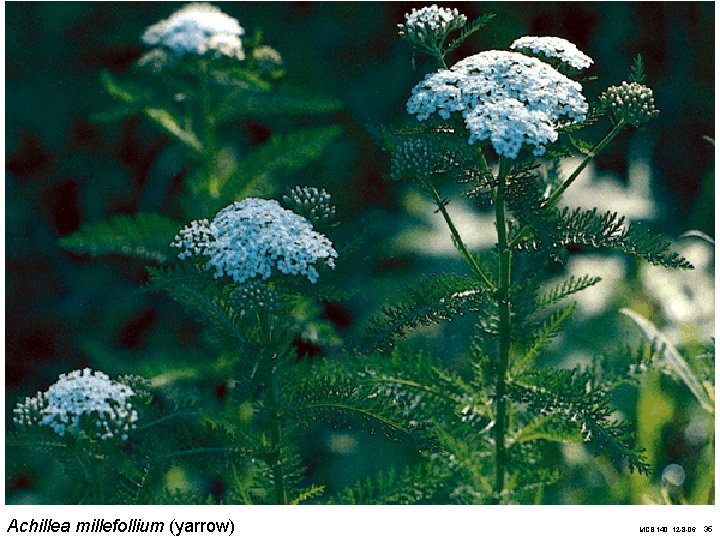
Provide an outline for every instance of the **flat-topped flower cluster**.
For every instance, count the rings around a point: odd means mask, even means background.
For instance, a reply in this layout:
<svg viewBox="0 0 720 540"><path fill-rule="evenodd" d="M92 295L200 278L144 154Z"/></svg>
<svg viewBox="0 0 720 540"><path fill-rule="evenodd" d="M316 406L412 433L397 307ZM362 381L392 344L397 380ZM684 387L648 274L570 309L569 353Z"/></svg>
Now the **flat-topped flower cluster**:
<svg viewBox="0 0 720 540"><path fill-rule="evenodd" d="M238 284L254 278L269 279L274 268L284 274L305 276L313 283L317 282L319 275L314 265L321 259L333 269L337 253L329 239L314 230L312 224L302 216L283 208L274 200L249 198L229 205L219 212L212 221L204 219L194 221L180 231L171 245L181 249L180 259L193 256L207 256L206 270L213 269L215 277L229 276Z"/></svg>
<svg viewBox="0 0 720 540"><path fill-rule="evenodd" d="M38 392L35 397L28 397L22 402L18 403L14 410L14 423L19 426L49 426L57 435L64 436L67 432L92 439L108 440L117 437L125 441L128 437L128 432L136 426L138 415L129 399L136 394L129 386L111 380L108 375L98 371L94 372L89 368L61 375L56 383L50 386L46 392Z"/></svg>
<svg viewBox="0 0 720 540"><path fill-rule="evenodd" d="M489 139L498 154L512 159L516 158L523 144L532 145L536 156L544 154L546 145L557 140L559 126L563 121L576 122L586 119L588 105L582 93L582 86L540 60L515 52L491 50L468 57L447 69L441 69L429 75L414 87L407 105L408 112L422 121L434 114L448 120L453 112L461 112L470 133L469 144Z"/></svg>
<svg viewBox="0 0 720 540"><path fill-rule="evenodd" d="M204 3L191 3L181 8L169 17L154 24L147 28L142 38L147 45L166 48L179 56L187 54L203 55L207 54L216 57L228 57L243 61L245 54L242 46L241 37L245 32L236 19L224 13L217 7Z"/></svg>

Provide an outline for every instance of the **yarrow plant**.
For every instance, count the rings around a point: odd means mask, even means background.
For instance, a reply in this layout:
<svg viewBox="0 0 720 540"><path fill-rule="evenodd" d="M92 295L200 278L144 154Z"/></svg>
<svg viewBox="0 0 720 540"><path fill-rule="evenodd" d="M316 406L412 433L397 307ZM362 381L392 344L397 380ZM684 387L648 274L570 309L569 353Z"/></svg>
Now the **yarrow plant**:
<svg viewBox="0 0 720 540"><path fill-rule="evenodd" d="M155 211L169 191L172 174L161 168L149 178L142 197L146 211L87 224L61 241L65 249L94 255L119 254L153 262L145 292L167 294L185 308L186 315L172 313L176 324L187 324L187 314L201 323L194 346L178 345L178 354L165 350L141 364L152 379L140 418L131 409L104 412L97 426L100 439L118 436L127 445L102 450L126 464L118 470L138 489L130 498L147 502L197 502L197 495L167 488L165 477L177 469L202 479L223 475L229 501L291 503L320 495L323 488L303 485L303 467L297 451L300 430L323 418L332 423L350 404L358 416L365 410L356 395L327 383L338 378L319 364L310 367L301 362L305 348L322 350L339 344L334 325L321 318L323 304L340 295L332 286L320 284L321 265L333 269L339 254L330 239L316 229L335 226L335 208L326 190L300 186L286 191L281 203L266 195L282 191L283 180L320 157L342 131L332 124L273 132L265 142L249 147L237 128L256 118L303 116L304 122L339 109L340 102L285 85L276 89L276 81L284 75L281 53L263 42L259 31L248 36L238 20L211 5L192 3L147 28L141 38L147 50L130 71L133 80L121 81L106 72L102 82L117 108L97 117L98 121L116 120L138 113L173 141L167 154L189 172L176 171L184 189L170 206L176 215L172 218ZM64 414L44 394L18 406L18 422L51 424L59 434L75 430L77 411ZM85 441L83 466L92 467L112 461ZM121 495L99 488L91 500L117 500ZM177 384L177 369L192 371L194 384ZM69 456L71 447L49 440L48 447ZM149 428L164 434L157 439L147 436ZM104 469L107 488L115 476ZM170 366L163 358L174 357ZM333 403L343 401L344 410Z"/></svg>
<svg viewBox="0 0 720 540"><path fill-rule="evenodd" d="M544 282L546 272L579 249L613 249L669 268L692 268L686 260L669 250L669 243L638 226L628 227L616 213L559 207L562 195L595 156L629 125L637 125L656 116L652 91L636 82L607 89L592 106L581 83L573 78L593 60L565 38L522 36L509 46L514 51L491 50L472 55L447 68L445 58L458 44L442 45L431 35L421 48L437 59L441 69L429 74L413 88L406 109L418 121L405 127L384 130L384 145L391 154L392 178L411 178L430 197L447 226L454 244L467 266L467 274L430 274L370 322L373 347L382 351L395 350L396 342L414 328L474 313L476 322L465 364L452 373L436 363L434 378L428 375L428 360L389 360L391 372L378 365L368 375L384 389L379 392L403 404L419 426L433 417L430 439L437 445L428 460L450 499L461 502L522 502L541 498L543 487L556 481L561 473L548 458L555 440L583 444L595 455L607 455L619 470L650 472L641 450L633 446L631 425L616 420L611 391L629 380L631 368L604 373L593 360L571 369L555 367L542 357L551 341L569 320L576 306L561 301L599 282L596 276L569 276L561 284L548 287ZM496 245L490 253L473 253L460 235L440 186L451 178L470 185L464 195L495 212ZM606 116L612 122L609 134L595 145L577 138L578 131ZM559 157L568 155L578 149L585 157L565 180L559 176ZM632 366L652 361L653 349L625 353ZM399 35L415 44L424 35L418 31L411 39L403 24ZM407 24L417 24L418 14L407 14ZM642 65L636 62L635 75L641 75ZM487 16L472 25L489 21ZM434 5L430 12L443 12Z"/></svg>
<svg viewBox="0 0 720 540"><path fill-rule="evenodd" d="M104 373L87 368L60 375L59 380L46 391L25 399L16 406L13 419L16 425L23 427L38 426L47 426L60 436L64 436L68 433L80 437L103 440L114 439L127 440L129 430L135 429L138 419L138 413L133 408L131 398L136 394L128 385L113 381Z"/></svg>
<svg viewBox="0 0 720 540"><path fill-rule="evenodd" d="M601 104L611 113L618 123L624 122L638 126L658 116L659 112L655 107L653 92L650 88L636 82L624 82L619 86L611 86L599 96Z"/></svg>

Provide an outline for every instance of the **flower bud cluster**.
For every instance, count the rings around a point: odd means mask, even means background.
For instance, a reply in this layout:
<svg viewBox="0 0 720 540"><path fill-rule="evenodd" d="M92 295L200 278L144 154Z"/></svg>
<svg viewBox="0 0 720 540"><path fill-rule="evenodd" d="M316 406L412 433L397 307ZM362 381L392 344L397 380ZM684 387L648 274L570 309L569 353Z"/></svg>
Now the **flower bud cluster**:
<svg viewBox="0 0 720 540"><path fill-rule="evenodd" d="M280 68L283 63L282 57L278 51L267 45L263 45L252 50L252 58L257 64L258 70L263 74L267 75L271 74Z"/></svg>
<svg viewBox="0 0 720 540"><path fill-rule="evenodd" d="M601 104L613 114L618 121L624 121L631 124L638 125L646 122L654 118L659 115L659 111L655 107L653 91L649 88L636 82L627 82L623 81L621 86L611 86L601 94L600 99Z"/></svg>
<svg viewBox="0 0 720 540"><path fill-rule="evenodd" d="M464 59L448 69L441 69L429 75L414 87L407 105L407 111L422 122L434 114L448 120L453 112L460 112L465 119L470 135L468 143L489 140L499 154L513 160L524 143L534 146L534 155L544 155L545 145L558 139L558 126L565 122L579 122L585 120L588 109L588 105L582 93L582 86L540 60L515 52L490 50Z"/></svg>
<svg viewBox="0 0 720 540"><path fill-rule="evenodd" d="M169 17L147 28L142 37L143 42L150 46L162 47L171 51L179 57L187 54L204 55L208 54L212 57L226 57L243 60L245 56L241 41L241 37L245 32L236 19L224 13L218 8L206 3L191 3L181 8Z"/></svg>
<svg viewBox="0 0 720 540"><path fill-rule="evenodd" d="M331 221L335 218L336 212L336 207L330 204L331 196L324 189L320 189L313 187L305 187L295 186L289 191L288 195L283 195L283 201L288 209L292 210L314 223Z"/></svg>
<svg viewBox="0 0 720 540"><path fill-rule="evenodd" d="M271 308L277 305L279 299L279 295L277 291L270 288L266 283L260 282L254 282L241 285L231 293L231 299L235 305L244 310L251 310L261 308Z"/></svg>
<svg viewBox="0 0 720 540"><path fill-rule="evenodd" d="M449 33L464 26L467 21L467 17L459 13L457 9L441 8L434 4L430 6L412 10L410 14L405 14L406 23L398 25L400 35L414 44L434 49L441 45Z"/></svg>
<svg viewBox="0 0 720 540"><path fill-rule="evenodd" d="M587 68L594 62L591 58L580 51L577 46L565 39L557 37L549 37L525 36L515 40L510 46L510 49L517 50L526 54L530 53L535 56L541 54L550 59L555 58L565 63L578 70Z"/></svg>
<svg viewBox="0 0 720 540"><path fill-rule="evenodd" d="M194 221L180 231L171 246L181 249L180 260L194 256L207 256L206 270L214 269L215 278L228 276L239 284L254 278L269 279L274 268L287 275L304 275L313 283L317 282L319 275L314 265L321 259L333 269L337 253L328 238L313 230L312 224L302 216L283 208L274 200L249 198L229 205L219 212L212 221L204 219Z"/></svg>
<svg viewBox="0 0 720 540"><path fill-rule="evenodd" d="M63 436L68 433L94 440L105 440L114 438L127 439L129 431L135 428L138 420L138 414L129 399L136 395L129 386L113 381L104 373L97 371L93 373L89 368L60 375L58 381L45 392L38 392L35 397L28 397L22 402L18 403L13 412L15 424L22 427L39 426L48 426L58 435Z"/></svg>
<svg viewBox="0 0 720 540"><path fill-rule="evenodd" d="M444 148L440 145L426 139L402 139L393 150L390 166L390 177L397 180L407 176L415 176L419 171L438 172L446 170L458 164L459 160L457 155L454 151Z"/></svg>

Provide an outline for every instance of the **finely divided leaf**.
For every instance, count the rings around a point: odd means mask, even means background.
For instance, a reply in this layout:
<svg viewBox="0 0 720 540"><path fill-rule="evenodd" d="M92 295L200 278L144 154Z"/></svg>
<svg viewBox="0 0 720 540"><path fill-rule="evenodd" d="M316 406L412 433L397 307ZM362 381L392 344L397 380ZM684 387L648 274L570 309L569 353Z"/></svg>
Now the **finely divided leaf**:
<svg viewBox="0 0 720 540"><path fill-rule="evenodd" d="M117 254L130 256L159 263L167 262L174 254L170 244L182 225L172 219L153 213L139 213L134 215L124 215L111 217L106 220L83 225L80 229L60 239L60 246L76 253L88 254L96 256L100 255Z"/></svg>
<svg viewBox="0 0 720 540"><path fill-rule="evenodd" d="M515 400L526 404L531 410L542 415L557 415L568 428L573 427L581 436L584 443L588 444L595 454L607 453L618 469L626 467L632 472L649 473L650 469L640 452L632 447L632 428L628 423L614 420L609 394L601 388L593 388L592 374L575 369L552 369L548 368L524 373L522 379L511 382L508 386L509 395Z"/></svg>
<svg viewBox="0 0 720 540"><path fill-rule="evenodd" d="M380 349L393 346L396 339L404 336L407 331L422 325L426 326L449 320L467 313L480 311L490 297L488 291L482 287L474 277L468 275L441 274L422 277L417 284L404 293L399 301L393 304L383 307L383 316L371 318L368 331L377 336L375 346Z"/></svg>
<svg viewBox="0 0 720 540"><path fill-rule="evenodd" d="M249 151L239 162L230 176L220 180L220 201L240 200L256 189L258 185L269 182L277 176L301 169L319 158L340 135L343 130L338 126L303 129L288 133L272 135L267 142Z"/></svg>
<svg viewBox="0 0 720 540"><path fill-rule="evenodd" d="M484 26L494 18L497 15L493 13L488 13L481 16L465 26L462 30L461 34L448 45L444 52L446 54L454 50L460 46L464 40Z"/></svg>

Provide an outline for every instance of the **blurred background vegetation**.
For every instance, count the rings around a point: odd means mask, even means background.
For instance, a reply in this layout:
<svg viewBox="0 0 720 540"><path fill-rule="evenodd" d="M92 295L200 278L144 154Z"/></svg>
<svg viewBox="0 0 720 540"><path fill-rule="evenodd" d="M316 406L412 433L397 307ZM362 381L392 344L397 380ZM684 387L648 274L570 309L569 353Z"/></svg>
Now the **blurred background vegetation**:
<svg viewBox="0 0 720 540"><path fill-rule="evenodd" d="M182 3L33 3L6 3L6 208L6 425L11 426L12 406L21 397L46 389L61 373L88 366L116 375L142 372L148 358L186 367L191 379L193 363L203 359L162 356L193 341L198 329L168 300L136 293L148 276L142 262L118 257L88 258L61 250L57 240L93 220L150 209L172 214L186 169L167 138L138 116L110 124L95 124L90 117L112 105L99 80L104 69L121 79L144 50L139 39L145 28L178 8ZM301 334L294 343L301 362L360 343L367 319L418 274L460 266L448 236L413 186L388 181L389 160L370 135L378 125L408 123L404 105L413 85L436 66L395 36L404 13L425 3L237 2L216 4L252 33L257 30L283 56L287 80L313 93L339 99L343 108L321 121L341 125L344 133L321 160L266 187L261 196L276 196L295 184L323 187L333 195L343 227L330 236L337 245L358 240L357 251L340 260L332 282L358 294L346 302L327 302L318 308L340 338L326 349ZM484 49L503 49L521 35L555 35L569 39L595 60L585 94L592 100L606 87L624 80L635 54L642 53L661 116L640 130L627 129L568 194L566 204L620 209L633 220L644 220L673 240L693 228L714 237L714 2L510 2L447 2L472 19L489 11L499 15L453 54L456 60ZM689 359L704 354L714 334L714 245L691 237L676 246L697 268L690 274L651 268L617 256L581 256L571 272L599 274L605 281L579 296L580 309L573 326L558 339L547 361L571 366L626 341L640 340L638 330L617 312L628 306L653 321ZM592 461L575 448L561 448L566 467L560 483L544 495L546 503L587 503L708 502L714 465L713 418L700 408L685 387L659 374L649 374L638 388L618 396L619 409L639 426L638 443L646 448L657 473L649 478L619 476L609 463ZM334 492L367 475L405 463L413 448L350 432L319 428L310 432L303 447L309 478ZM6 497L8 503L41 503L61 501L68 479L45 461L7 451ZM469 335L461 322L416 333L406 346L425 348L450 366ZM457 187L445 186L453 213L479 248L492 246L492 219L464 206ZM230 134L250 147L264 142L284 121L239 120ZM220 407L228 391L222 380L210 381L197 391ZM195 479L195 488L221 498L222 479ZM169 188L160 199L145 188L160 174ZM190 481L178 470L167 476L168 487L181 487ZM312 125L313 119L294 118L285 121Z"/></svg>

